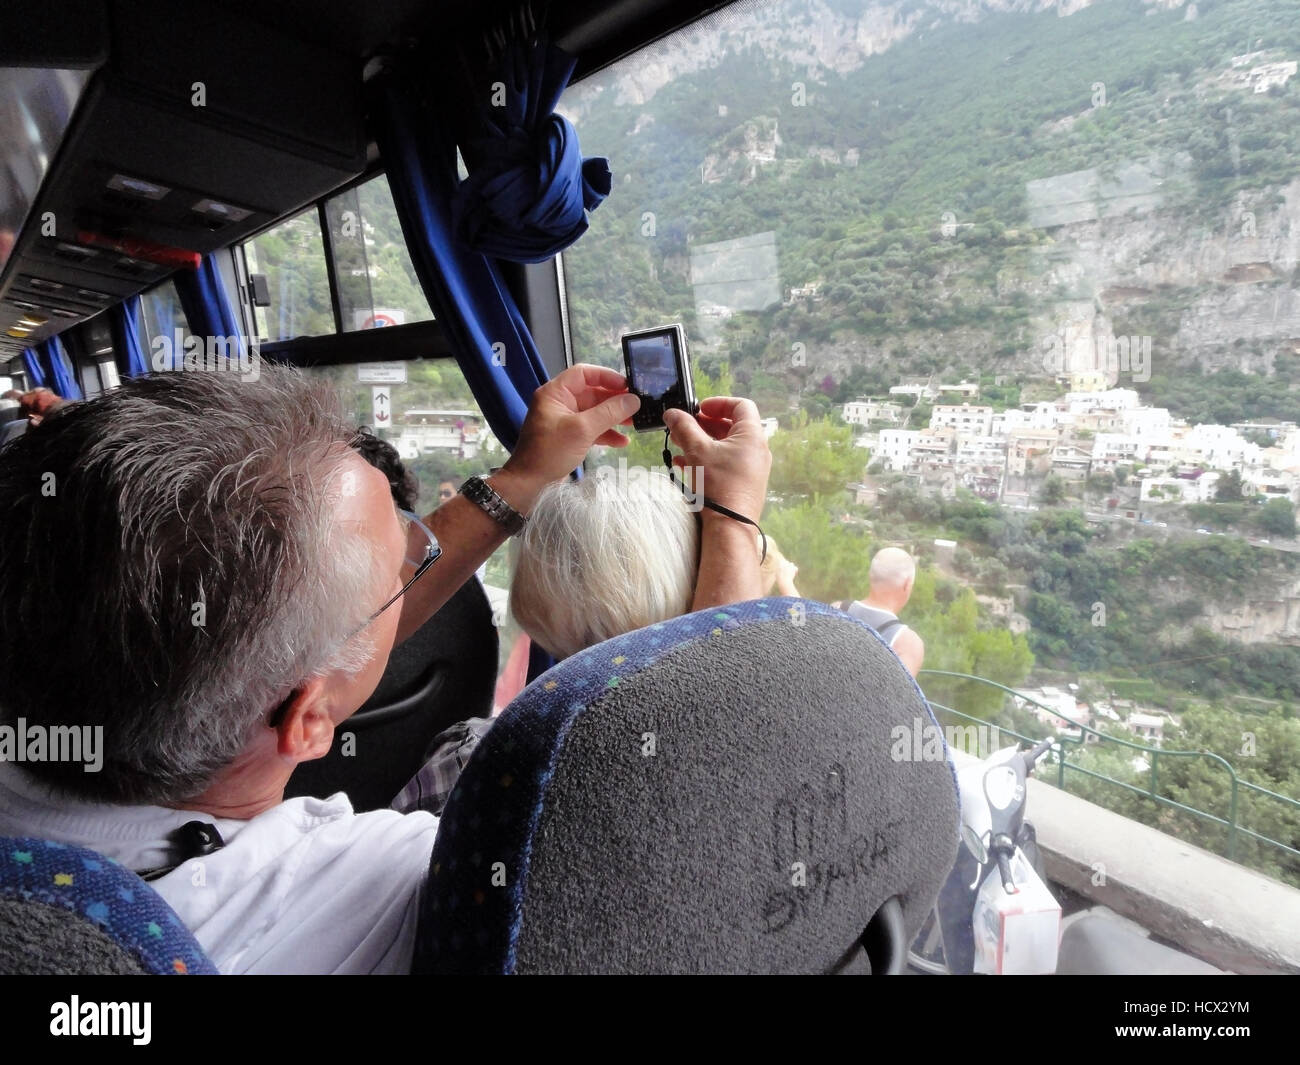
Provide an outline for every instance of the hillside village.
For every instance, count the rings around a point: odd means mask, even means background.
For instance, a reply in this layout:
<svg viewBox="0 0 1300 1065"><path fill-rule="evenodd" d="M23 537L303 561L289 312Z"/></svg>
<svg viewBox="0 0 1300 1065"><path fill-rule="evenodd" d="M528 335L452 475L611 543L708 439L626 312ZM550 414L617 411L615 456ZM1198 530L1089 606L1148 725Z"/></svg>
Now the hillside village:
<svg viewBox="0 0 1300 1065"><path fill-rule="evenodd" d="M1129 492L1110 494L1106 505L1122 517L1139 518L1142 505L1161 503L1203 503L1213 501L1219 480L1234 471L1240 476L1243 494L1296 502L1300 497L1300 430L1294 422L1187 424L1164 408L1143 405L1136 390L1101 386L1087 375L1075 374L1064 396L1004 410L979 403L979 385L966 381L950 384L908 378L890 389L888 397L866 397L843 404L843 421L863 428L855 443L871 452L871 472L905 474L949 499L963 486L987 502L1024 503L1050 474L1076 489L1098 474L1089 487L1129 484ZM928 425L918 428L909 424L913 403L932 403ZM859 492L860 502L874 501L871 476Z"/></svg>

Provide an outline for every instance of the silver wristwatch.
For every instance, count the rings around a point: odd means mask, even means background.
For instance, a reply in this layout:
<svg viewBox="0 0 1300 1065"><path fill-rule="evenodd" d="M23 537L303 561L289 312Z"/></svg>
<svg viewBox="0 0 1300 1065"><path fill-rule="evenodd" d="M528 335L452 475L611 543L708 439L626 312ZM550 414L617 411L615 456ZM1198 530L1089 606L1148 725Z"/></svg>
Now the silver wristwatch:
<svg viewBox="0 0 1300 1065"><path fill-rule="evenodd" d="M515 510L480 476L472 476L460 487L460 493L476 504L507 530L510 535L514 535L523 529L527 519Z"/></svg>

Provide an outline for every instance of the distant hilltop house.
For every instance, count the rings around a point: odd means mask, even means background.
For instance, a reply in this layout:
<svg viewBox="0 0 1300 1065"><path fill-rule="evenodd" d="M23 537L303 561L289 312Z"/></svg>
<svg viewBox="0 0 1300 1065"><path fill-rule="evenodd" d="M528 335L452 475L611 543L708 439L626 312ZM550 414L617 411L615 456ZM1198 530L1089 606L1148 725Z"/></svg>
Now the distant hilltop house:
<svg viewBox="0 0 1300 1065"><path fill-rule="evenodd" d="M877 421L882 421L897 424L901 421L903 408L897 403L866 397L845 403L842 410L842 418L846 423L864 425Z"/></svg>
<svg viewBox="0 0 1300 1065"><path fill-rule="evenodd" d="M889 395L910 395L919 399L933 399L938 397L939 391L932 383L931 379L927 377L905 377L899 385L892 386L889 390Z"/></svg>
<svg viewBox="0 0 1300 1065"><path fill-rule="evenodd" d="M821 302L825 298L820 293L821 281L814 281L804 285L791 287L785 302L788 305L798 300L808 300L812 302Z"/></svg>
<svg viewBox="0 0 1300 1065"><path fill-rule="evenodd" d="M1251 91L1257 94L1265 93L1274 86L1282 86L1297 73L1297 60L1260 63L1246 69L1247 65L1263 54L1256 52L1233 57L1231 61L1232 69L1220 78L1231 88Z"/></svg>

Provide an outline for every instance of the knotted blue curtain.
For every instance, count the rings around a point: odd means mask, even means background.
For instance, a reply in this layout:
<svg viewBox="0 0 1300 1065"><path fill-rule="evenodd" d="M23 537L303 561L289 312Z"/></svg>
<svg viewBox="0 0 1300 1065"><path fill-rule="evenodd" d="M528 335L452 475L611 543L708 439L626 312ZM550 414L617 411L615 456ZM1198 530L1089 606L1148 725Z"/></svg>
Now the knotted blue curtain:
<svg viewBox="0 0 1300 1065"><path fill-rule="evenodd" d="M114 348L117 355L120 369L129 377L145 376L150 370L149 361L145 358L141 327L141 299L137 294L112 308L109 318Z"/></svg>
<svg viewBox="0 0 1300 1065"><path fill-rule="evenodd" d="M218 252L205 256L197 270L180 270L173 278L177 294L186 317L190 334L207 345L209 338L234 338L236 346L229 348L231 357L243 357L244 340L238 320L227 296L223 281L215 256L222 253ZM175 368L182 369L184 352L172 350Z"/></svg>
<svg viewBox="0 0 1300 1065"><path fill-rule="evenodd" d="M38 352L31 347L22 351L22 357L28 381L28 390L43 387L48 387L46 375L40 361Z"/></svg>
<svg viewBox="0 0 1300 1065"><path fill-rule="evenodd" d="M493 433L513 451L532 393L548 376L533 339L495 259L532 263L546 260L573 243L587 228L586 212L598 206L612 188L607 160L581 157L573 125L553 112L576 61L549 42L543 32L522 32L511 41L502 37L476 62L459 47L444 54L390 58L372 63L367 88L375 134L406 242L420 283ZM462 183L457 170L458 146L470 176Z"/></svg>
<svg viewBox="0 0 1300 1065"><path fill-rule="evenodd" d="M80 400L84 398L72 364L58 336L52 336L38 346L38 355L49 371L48 378L50 388L60 397L67 400Z"/></svg>

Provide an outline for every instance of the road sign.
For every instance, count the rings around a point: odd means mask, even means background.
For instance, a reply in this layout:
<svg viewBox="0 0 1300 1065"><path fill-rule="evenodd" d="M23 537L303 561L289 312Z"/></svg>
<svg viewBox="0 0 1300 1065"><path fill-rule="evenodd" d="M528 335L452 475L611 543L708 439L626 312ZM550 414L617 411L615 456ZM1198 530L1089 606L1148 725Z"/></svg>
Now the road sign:
<svg viewBox="0 0 1300 1065"><path fill-rule="evenodd" d="M392 427L392 407L391 388L387 386L377 386L372 389L372 402L373 422L376 429Z"/></svg>
<svg viewBox="0 0 1300 1065"><path fill-rule="evenodd" d="M363 363L357 365L357 378L359 384L394 384L407 382L407 365L404 361L392 362Z"/></svg>

